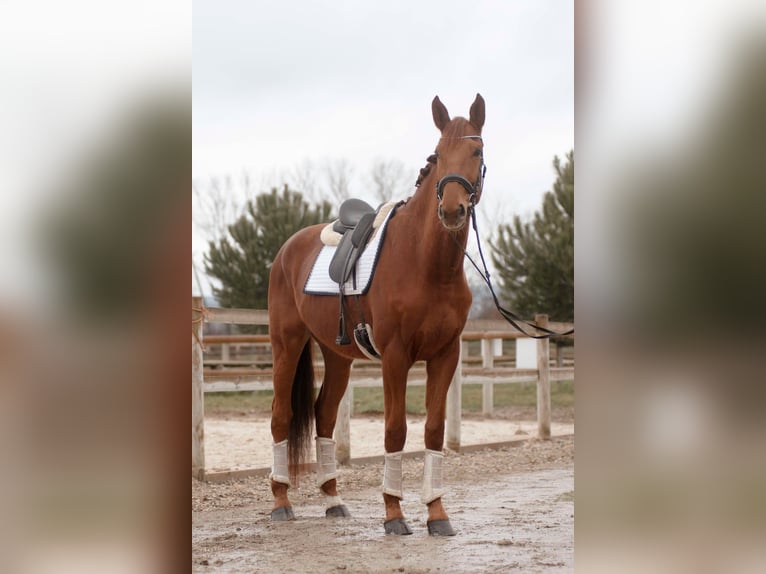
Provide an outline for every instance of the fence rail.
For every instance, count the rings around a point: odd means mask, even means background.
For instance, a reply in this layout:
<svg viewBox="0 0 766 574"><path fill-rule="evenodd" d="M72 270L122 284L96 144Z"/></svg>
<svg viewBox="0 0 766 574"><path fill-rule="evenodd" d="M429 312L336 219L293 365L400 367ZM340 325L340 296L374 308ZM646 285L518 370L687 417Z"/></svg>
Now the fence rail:
<svg viewBox="0 0 766 574"><path fill-rule="evenodd" d="M446 447L455 450L460 450L461 398L463 385L482 384L482 410L485 415L492 415L494 384L501 382L537 382L538 437L549 438L551 433L550 381L574 380L574 359L558 344L553 362L550 356L550 342L546 339L534 341L515 331L503 329L504 323L490 320L475 320L468 323L462 335L460 367L456 371L447 396ZM201 480L205 478L204 433L204 392L271 390L272 386L270 336L263 334L203 336L205 322L257 325L268 325L268 314L265 310L203 308L201 298L192 297L192 475ZM347 392L341 403L336 426L337 456L340 463L348 463L350 450L350 417L352 413L354 388L383 386L379 363L367 360L354 361ZM408 385L425 385L425 363L419 361L410 371ZM561 332L572 328L571 324L547 321L547 315L536 315L535 322ZM503 354L502 340L516 340L515 356ZM469 343L480 340L481 355L469 355ZM317 381L322 381L323 363L316 362Z"/></svg>

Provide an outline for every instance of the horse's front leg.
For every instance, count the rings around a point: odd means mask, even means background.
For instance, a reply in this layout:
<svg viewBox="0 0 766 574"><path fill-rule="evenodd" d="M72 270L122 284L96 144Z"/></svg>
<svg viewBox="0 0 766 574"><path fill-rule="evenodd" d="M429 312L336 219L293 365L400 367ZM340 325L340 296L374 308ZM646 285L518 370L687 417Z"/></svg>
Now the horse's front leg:
<svg viewBox="0 0 766 574"><path fill-rule="evenodd" d="M444 493L442 474L444 427L447 393L455 371L458 366L460 338L455 343L449 346L445 352L427 362L426 403L427 414L424 433L425 445L423 483L421 501L428 505L428 534L440 536L451 536L455 534L442 503L442 497Z"/></svg>
<svg viewBox="0 0 766 574"><path fill-rule="evenodd" d="M407 535L413 533L405 520L400 503L403 497L402 480L402 452L405 444L407 431L406 414L406 390L407 374L412 363L405 354L390 350L382 357L382 367L384 394L385 440L385 459L383 485L383 495L386 513L384 527L386 534Z"/></svg>
<svg viewBox="0 0 766 574"><path fill-rule="evenodd" d="M348 384L351 366L351 360L338 355L324 345L320 345L323 354L325 366L325 373L323 383L315 405L317 473L317 484L325 496L326 508L326 517L349 517L350 513L338 494L337 488L336 443L332 438L337 418L338 409Z"/></svg>

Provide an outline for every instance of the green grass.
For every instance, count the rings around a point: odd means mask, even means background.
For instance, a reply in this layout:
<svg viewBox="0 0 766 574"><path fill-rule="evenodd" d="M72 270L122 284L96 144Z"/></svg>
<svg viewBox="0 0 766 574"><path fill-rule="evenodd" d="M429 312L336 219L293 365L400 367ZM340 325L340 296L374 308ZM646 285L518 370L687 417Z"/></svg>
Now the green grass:
<svg viewBox="0 0 766 574"><path fill-rule="evenodd" d="M205 408L206 412L217 413L221 413L233 411L241 411L270 413L271 406L273 395L273 391L269 390L261 391L220 392L210 393L205 393Z"/></svg>
<svg viewBox="0 0 766 574"><path fill-rule="evenodd" d="M493 402L495 407L500 408L514 406L536 406L536 388L535 384L511 383L494 384ZM354 414L383 413L383 393L382 388L359 388L354 390ZM574 381L551 382L551 402L553 406L570 406L574 404ZM482 385L464 385L462 392L462 408L464 412L482 412ZM425 386L414 386L407 389L407 413L425 415Z"/></svg>
<svg viewBox="0 0 766 574"><path fill-rule="evenodd" d="M205 411L212 414L222 414L236 412L270 413L273 392L269 390L268 391L205 393ZM494 385L494 408L501 408L514 406L531 407L536 404L536 385L532 383L503 383ZM354 392L354 414L383 413L383 388L356 388ZM569 407L574 405L574 381L569 381L551 382L551 406ZM464 385L462 393L462 406L464 412L482 412L482 385ZM411 414L425 414L425 386L412 386L407 389L407 412Z"/></svg>

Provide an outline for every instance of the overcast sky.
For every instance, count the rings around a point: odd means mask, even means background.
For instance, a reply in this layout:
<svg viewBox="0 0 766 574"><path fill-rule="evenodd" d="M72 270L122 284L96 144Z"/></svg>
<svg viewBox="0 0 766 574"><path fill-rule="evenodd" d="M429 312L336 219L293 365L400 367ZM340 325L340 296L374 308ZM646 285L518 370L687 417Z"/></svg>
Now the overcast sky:
<svg viewBox="0 0 766 574"><path fill-rule="evenodd" d="M211 177L248 172L257 180L292 168L304 160L347 159L358 175L366 175L375 159L398 159L409 169L412 182L439 138L431 116L430 102L437 93L452 115L466 116L477 91L486 99L485 156L488 168L484 199L493 212L532 214L554 180L551 164L554 155L562 156L574 146L574 86L573 9L571 1L392 1L382 2L320 1L231 1L194 3L193 27L193 177L199 182ZM361 176L351 191L363 196ZM195 253L206 246L195 237Z"/></svg>

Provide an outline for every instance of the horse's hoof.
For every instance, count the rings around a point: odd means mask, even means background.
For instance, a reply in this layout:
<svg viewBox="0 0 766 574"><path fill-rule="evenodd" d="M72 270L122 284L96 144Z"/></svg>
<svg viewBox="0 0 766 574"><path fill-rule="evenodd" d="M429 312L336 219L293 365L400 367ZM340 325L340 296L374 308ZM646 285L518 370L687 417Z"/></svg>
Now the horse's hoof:
<svg viewBox="0 0 766 574"><path fill-rule="evenodd" d="M385 534L406 535L411 535L412 531L403 518L395 518L384 523Z"/></svg>
<svg viewBox="0 0 766 574"><path fill-rule="evenodd" d="M341 505L334 506L326 509L326 517L338 517L345 518L352 517L349 511L345 505L341 503Z"/></svg>
<svg viewBox="0 0 766 574"><path fill-rule="evenodd" d="M294 520L295 518L292 507L290 506L284 506L272 510L270 516L272 521L285 521Z"/></svg>
<svg viewBox="0 0 766 574"><path fill-rule="evenodd" d="M442 519L438 520L433 520L427 521L427 524L429 535L434 536L455 536L456 534L450 523L449 519Z"/></svg>

